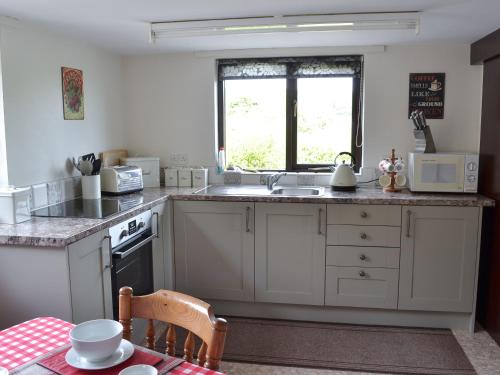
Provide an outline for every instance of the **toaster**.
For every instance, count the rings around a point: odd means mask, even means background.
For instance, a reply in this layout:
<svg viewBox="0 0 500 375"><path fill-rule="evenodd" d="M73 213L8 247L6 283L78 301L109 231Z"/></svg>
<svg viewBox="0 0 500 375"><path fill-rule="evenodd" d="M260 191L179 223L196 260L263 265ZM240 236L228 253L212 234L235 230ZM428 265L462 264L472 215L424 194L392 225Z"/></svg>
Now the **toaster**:
<svg viewBox="0 0 500 375"><path fill-rule="evenodd" d="M113 166L111 167L106 167L101 170L101 190L103 193L116 195L134 192L142 190L144 186L143 183L142 172L141 168L130 166Z"/></svg>

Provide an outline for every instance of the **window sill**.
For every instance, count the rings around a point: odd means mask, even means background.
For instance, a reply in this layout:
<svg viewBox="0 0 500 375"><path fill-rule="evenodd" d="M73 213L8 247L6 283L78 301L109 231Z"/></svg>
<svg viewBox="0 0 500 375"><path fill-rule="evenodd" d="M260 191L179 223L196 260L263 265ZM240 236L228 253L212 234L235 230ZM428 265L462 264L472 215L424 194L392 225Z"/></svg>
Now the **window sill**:
<svg viewBox="0 0 500 375"><path fill-rule="evenodd" d="M321 186L326 186L330 184L330 179L333 173L323 172L286 172L287 174L279 179L279 183L285 185ZM241 184L265 184L265 179L261 178L278 172L253 172L241 171ZM362 167L360 173L355 174L357 179L359 182L372 180L376 178L376 172L375 168ZM221 174L219 175L214 172L209 175L211 184L224 184L224 176Z"/></svg>

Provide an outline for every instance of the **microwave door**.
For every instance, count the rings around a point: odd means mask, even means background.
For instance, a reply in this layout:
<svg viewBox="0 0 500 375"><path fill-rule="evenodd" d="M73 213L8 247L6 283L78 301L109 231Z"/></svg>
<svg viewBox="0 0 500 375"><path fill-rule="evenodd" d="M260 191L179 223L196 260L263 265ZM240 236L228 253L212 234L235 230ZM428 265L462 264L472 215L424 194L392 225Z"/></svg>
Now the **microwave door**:
<svg viewBox="0 0 500 375"><path fill-rule="evenodd" d="M444 160L447 158L439 158L439 160L422 160L419 166L417 176L418 186L418 190L425 191L458 192L463 192L464 171L463 162L451 157L450 160Z"/></svg>

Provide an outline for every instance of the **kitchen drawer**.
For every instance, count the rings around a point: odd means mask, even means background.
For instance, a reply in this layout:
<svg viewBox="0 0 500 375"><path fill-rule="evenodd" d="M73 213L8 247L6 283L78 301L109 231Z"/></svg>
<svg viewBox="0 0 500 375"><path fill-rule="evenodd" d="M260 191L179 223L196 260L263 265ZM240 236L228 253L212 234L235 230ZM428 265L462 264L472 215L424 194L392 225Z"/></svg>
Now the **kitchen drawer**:
<svg viewBox="0 0 500 375"><path fill-rule="evenodd" d="M388 247L400 247L400 227L382 226L366 226L344 225L327 225L327 245L367 246Z"/></svg>
<svg viewBox="0 0 500 375"><path fill-rule="evenodd" d="M367 267L399 268L399 264L400 248L384 247L367 247L345 246L327 246L326 265L329 266Z"/></svg>
<svg viewBox="0 0 500 375"><path fill-rule="evenodd" d="M367 205L345 204L329 204L327 207L327 224L341 224L364 225L376 225L399 226L401 225L401 206L397 205Z"/></svg>
<svg viewBox="0 0 500 375"><path fill-rule="evenodd" d="M399 269L373 268L347 267L334 267L330 266L326 268L326 278L325 305L336 306L397 309Z"/></svg>

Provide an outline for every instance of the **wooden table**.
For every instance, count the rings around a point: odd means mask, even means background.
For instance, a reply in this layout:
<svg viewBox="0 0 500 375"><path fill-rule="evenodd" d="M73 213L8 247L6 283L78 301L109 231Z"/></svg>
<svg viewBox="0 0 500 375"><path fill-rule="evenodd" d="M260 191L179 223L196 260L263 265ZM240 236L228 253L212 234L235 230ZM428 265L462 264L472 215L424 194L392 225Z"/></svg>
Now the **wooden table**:
<svg viewBox="0 0 500 375"><path fill-rule="evenodd" d="M37 364L39 360L48 356L68 346L69 342L69 332L74 325L71 323L55 318L49 317L40 317L17 325L4 330L0 331L0 366L8 369L10 374L29 375L53 375L53 372ZM167 374L178 375L224 375L220 372L203 368L194 364L183 361L174 368L168 371ZM166 355L146 349L141 347L140 350L144 350L161 358L167 358Z"/></svg>

